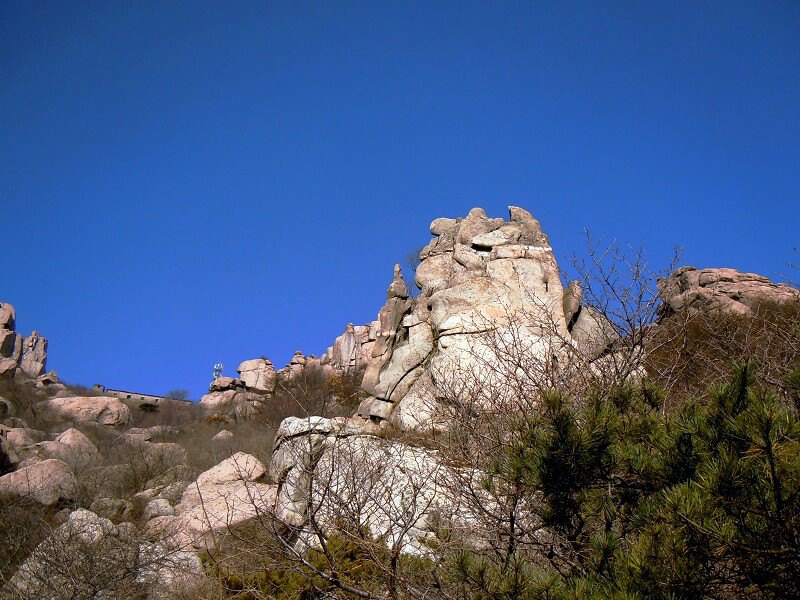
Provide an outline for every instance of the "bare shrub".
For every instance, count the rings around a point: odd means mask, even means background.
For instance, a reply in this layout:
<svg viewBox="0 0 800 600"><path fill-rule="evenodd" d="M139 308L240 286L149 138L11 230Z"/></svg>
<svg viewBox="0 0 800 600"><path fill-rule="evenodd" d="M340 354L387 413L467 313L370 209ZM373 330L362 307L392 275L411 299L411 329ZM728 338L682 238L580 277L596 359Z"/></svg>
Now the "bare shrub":
<svg viewBox="0 0 800 600"><path fill-rule="evenodd" d="M275 430L268 426L245 421L233 424L229 423L224 425L216 422L200 425L190 430L183 430L171 440L186 449L188 456L188 464L195 477L201 473L216 465L237 452L243 452L253 455L264 463L268 463L273 449ZM220 431L221 425L228 429L234 435L231 439L221 442L210 442L214 435Z"/></svg>
<svg viewBox="0 0 800 600"><path fill-rule="evenodd" d="M189 398L189 391L184 389L172 389L165 394L165 398L178 400L185 401Z"/></svg>
<svg viewBox="0 0 800 600"><path fill-rule="evenodd" d="M79 510L71 514L67 522L52 530L36 547L10 580L8 586L11 597L27 600L46 598L78 598L111 597L130 600L164 596L171 585L178 585L182 578L196 579L196 561L191 555L161 542L153 542L145 538L128 522L117 526L88 512Z"/></svg>
<svg viewBox="0 0 800 600"><path fill-rule="evenodd" d="M37 388L30 382L24 382L16 380L5 380L0 382L0 396L9 401L16 416L21 419L31 428L38 429L47 425L47 422L42 420L37 416L36 405L43 400L47 399L49 396L45 390Z"/></svg>
<svg viewBox="0 0 800 600"><path fill-rule="evenodd" d="M718 309L685 310L664 319L652 330L649 340L653 349L648 355L646 366L652 377L667 390L668 397L674 400L690 395L702 395L712 385L727 380L731 363L753 361L760 384L787 393L787 377L800 366L800 302L779 303L763 301L753 305L750 313L740 314Z"/></svg>
<svg viewBox="0 0 800 600"><path fill-rule="evenodd" d="M104 394L92 387L77 383L70 383L62 380L60 383L64 384L69 392L76 396L86 397L101 396Z"/></svg>
<svg viewBox="0 0 800 600"><path fill-rule="evenodd" d="M277 380L274 396L264 403L253 421L263 423L275 428L286 418L291 416L302 417L313 415L330 417L350 415L361 399L360 380L364 371L358 371L348 374L340 374L328 375L322 367L311 366L303 369L297 374L289 377L285 376Z"/></svg>
<svg viewBox="0 0 800 600"><path fill-rule="evenodd" d="M190 428L201 422L205 415L198 404L190 402L165 398L156 405L149 403L130 405L132 417L131 426L146 428L161 425L182 428Z"/></svg>
<svg viewBox="0 0 800 600"><path fill-rule="evenodd" d="M40 542L46 537L57 523L57 512L61 509L57 507L45 507L35 501L9 495L0 495L0 584L7 582L22 562L36 546Z"/></svg>

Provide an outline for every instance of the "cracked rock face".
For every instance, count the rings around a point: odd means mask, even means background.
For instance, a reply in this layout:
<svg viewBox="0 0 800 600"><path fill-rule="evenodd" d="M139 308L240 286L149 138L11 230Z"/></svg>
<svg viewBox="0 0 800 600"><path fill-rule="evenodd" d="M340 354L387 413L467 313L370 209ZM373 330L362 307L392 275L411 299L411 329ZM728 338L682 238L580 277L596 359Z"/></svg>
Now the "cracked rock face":
<svg viewBox="0 0 800 600"><path fill-rule="evenodd" d="M332 344L321 357L303 355L303 351L297 350L287 366L277 372L278 376L288 380L300 375L306 368L321 368L327 376L337 373L350 373L366 366L371 359L374 345L378 337L379 325L378 320L364 325L355 325L349 322L343 333L336 338Z"/></svg>
<svg viewBox="0 0 800 600"><path fill-rule="evenodd" d="M47 356L47 339L43 337L35 330L30 336L25 337L15 331L16 321L15 309L11 304L0 302L0 378L11 379L18 373L30 378L37 378L45 372Z"/></svg>
<svg viewBox="0 0 800 600"><path fill-rule="evenodd" d="M368 355L361 388L369 394L352 418L291 417L282 421L268 472L275 483L274 512L277 519L299 531L296 549L314 545L310 518L324 529L336 529L337 518L357 505L359 523L390 544L403 543L405 552L425 553L434 513L444 515L453 526L462 527L473 540L490 540L493 532L480 532L472 515L473 504L460 497L452 478L482 481L486 474L441 462L436 452L412 446L414 436L392 440L384 430L419 431L450 427L452 416L446 403L470 394L470 383L480 390L496 390L513 402L519 396L507 378L532 365L568 367L602 376L618 364L638 360L636 352L627 353L619 348L620 335L611 320L586 304L581 284L576 281L563 288L556 259L538 221L522 208L509 207L509 220L490 218L482 209L473 209L466 218L438 218L429 226L434 239L422 250L415 280L420 296L411 298L398 265L377 320L360 331L351 325L321 360L297 354L287 370L299 370L313 364L337 369L357 363L359 352ZM797 299L800 291L773 284L763 277L726 269L699 270L687 267L659 283L668 310L713 304L741 312L749 310L760 300ZM489 499L477 498L479 511L489 506ZM634 364L630 376L640 376L642 365ZM401 521L408 526L401 531L394 525ZM519 355L531 362L515 362ZM535 368L526 377L537 377Z"/></svg>
<svg viewBox="0 0 800 600"><path fill-rule="evenodd" d="M36 330L31 335L24 339L23 350L19 367L25 374L32 378L36 378L45 372L47 353L47 339L43 338Z"/></svg>
<svg viewBox="0 0 800 600"><path fill-rule="evenodd" d="M388 293L388 300L378 316L379 329L362 386L370 395L360 406L358 414L375 422L391 421L402 430L414 429L435 420L436 405L434 388L442 382L481 368L495 370L497 359L491 348L486 347L486 334L519 339L533 352L544 355L570 339L565 308L576 313L580 298L566 302L557 264L548 240L537 220L523 208L509 207L509 220L488 217L483 209L475 208L463 219L436 218L429 229L435 237L421 252L415 280L422 293L415 299L410 299L397 269Z"/></svg>
<svg viewBox="0 0 800 600"><path fill-rule="evenodd" d="M240 364L237 370L241 380L247 388L263 392L269 394L273 393L275 388L275 370L273 364L269 359L261 358L244 361Z"/></svg>

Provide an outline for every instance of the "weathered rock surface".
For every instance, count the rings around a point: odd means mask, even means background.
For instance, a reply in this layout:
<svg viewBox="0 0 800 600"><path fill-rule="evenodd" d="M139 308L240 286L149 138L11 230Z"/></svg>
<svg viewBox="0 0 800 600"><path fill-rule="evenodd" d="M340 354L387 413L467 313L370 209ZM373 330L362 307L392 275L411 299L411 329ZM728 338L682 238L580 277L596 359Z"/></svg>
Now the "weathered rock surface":
<svg viewBox="0 0 800 600"><path fill-rule="evenodd" d="M15 308L10 303L0 302L0 329L6 330L15 331L15 325L16 317Z"/></svg>
<svg viewBox="0 0 800 600"><path fill-rule="evenodd" d="M430 550L426 542L435 539L436 520L443 519L454 529L462 530L461 538L476 540L481 534L476 526L478 521L459 494L455 477L465 475L441 464L435 452L372 436L328 437L325 451L316 464L311 508L322 527L330 531L335 529L340 514L358 515L360 525L365 527L376 537L385 541L389 547L400 547L404 553L425 554ZM490 502L484 501L484 508L490 508Z"/></svg>
<svg viewBox="0 0 800 600"><path fill-rule="evenodd" d="M415 300L410 299L397 267L387 294L387 302L379 314L379 330L361 387L370 395L359 407L359 416L379 422L389 422L401 427L426 427L436 422L436 388L443 385L454 386L459 378L498 374L504 369L491 340L513 340L533 356L545 361L572 342L568 320L579 312L580 298L573 287L565 297L557 264L547 238L537 220L520 207L509 207L510 220L489 218L481 208L473 209L465 219L437 219L430 226L435 238L422 250L415 282L422 292ZM410 398L414 408L398 409L406 397ZM402 410L402 416L391 418L395 410ZM423 411L424 419L414 418Z"/></svg>
<svg viewBox="0 0 800 600"><path fill-rule="evenodd" d="M322 364L329 365L337 372L350 372L365 366L371 357L372 348L376 339L376 328L374 324L356 326L349 322L343 334L336 338L333 344L322 357Z"/></svg>
<svg viewBox="0 0 800 600"><path fill-rule="evenodd" d="M316 463L324 451L327 437L334 429L331 419L320 417L312 417L304 419L296 417L289 417L282 422L276 435L275 449L270 462L270 476L277 484L275 506L275 513L279 520L291 526L301 526L305 521L309 498L308 492Z"/></svg>
<svg viewBox="0 0 800 600"><path fill-rule="evenodd" d="M10 358L2 357L0 355L0 381L13 379L17 368L17 361ZM0 331L0 338L4 334Z"/></svg>
<svg viewBox="0 0 800 600"><path fill-rule="evenodd" d="M239 481L255 481L261 478L266 472L266 468L263 463L253 456L243 452L239 452L199 475L194 484L184 494L182 501L188 498L196 498L196 494L201 493L204 488Z"/></svg>
<svg viewBox="0 0 800 600"><path fill-rule="evenodd" d="M245 420L251 418L262 409L267 397L261 393L246 391L244 387L220 391L212 391L201 398L199 404L207 413L223 416L231 420Z"/></svg>
<svg viewBox="0 0 800 600"><path fill-rule="evenodd" d="M54 458L63 461L73 469L81 469L98 463L102 458L96 446L82 433L78 429L71 428L59 435L55 440L41 442L29 449L41 459Z"/></svg>
<svg viewBox="0 0 800 600"><path fill-rule="evenodd" d="M10 304L0 302L0 378L6 378L13 377L14 371L18 365L21 353L21 336L15 333L15 324L16 316L14 307Z"/></svg>
<svg viewBox="0 0 800 600"><path fill-rule="evenodd" d="M34 500L44 505L54 505L60 500L71 500L75 498L78 488L74 475L66 463L57 459L46 459L0 477L0 494L9 494Z"/></svg>
<svg viewBox="0 0 800 600"><path fill-rule="evenodd" d="M160 526L173 533L185 543L191 543L200 547L204 542L204 536L210 532L223 530L261 515L271 514L274 506L276 486L262 482L267 469L260 461L251 455L239 452L201 474L196 481L188 485L175 509L178 516L169 521L164 521Z"/></svg>
<svg viewBox="0 0 800 600"><path fill-rule="evenodd" d="M19 454L23 454L27 450L39 442L46 441L48 436L43 432L38 431L27 428L17 427L6 430L6 439L14 448Z"/></svg>
<svg viewBox="0 0 800 600"><path fill-rule="evenodd" d="M777 284L765 277L751 273L744 273L734 269L722 268L699 269L688 266L677 269L671 276L659 280L659 292L665 304L664 311L668 314L685 310L692 312L704 309L717 309L740 314L748 314L758 304L765 301L780 303L800 301L800 291L786 284Z"/></svg>
<svg viewBox="0 0 800 600"><path fill-rule="evenodd" d="M35 331L27 338L15 332L16 320L15 310L12 304L0 302L0 380L14 378L17 373L29 378L35 378L45 372L47 353L47 340Z"/></svg>
<svg viewBox="0 0 800 600"><path fill-rule="evenodd" d="M71 421L81 423L95 423L111 427L118 428L126 426L130 419L130 410L122 401L114 397L98 396L74 397L50 398L38 404L37 409L42 416L55 422Z"/></svg>
<svg viewBox="0 0 800 600"><path fill-rule="evenodd" d="M241 380L247 388L269 394L274 393L276 376L273 364L269 359L260 358L242 362L237 369Z"/></svg>
<svg viewBox="0 0 800 600"><path fill-rule="evenodd" d="M344 373L350 373L365 368L372 358L374 347L379 335L380 325L377 320L364 325L356 325L348 323L344 332L335 339L333 343L322 356L318 357L314 355L305 356L301 350L297 350L286 367L276 372L277 377L286 381L292 380L301 374L307 369L319 369L326 376ZM405 284L400 276L400 281L392 285L398 290L405 289Z"/></svg>
<svg viewBox="0 0 800 600"><path fill-rule="evenodd" d="M47 339L43 338L37 331L33 331L31 335L25 338L23 345L23 350L19 368L28 376L32 378L36 378L45 372L47 354Z"/></svg>

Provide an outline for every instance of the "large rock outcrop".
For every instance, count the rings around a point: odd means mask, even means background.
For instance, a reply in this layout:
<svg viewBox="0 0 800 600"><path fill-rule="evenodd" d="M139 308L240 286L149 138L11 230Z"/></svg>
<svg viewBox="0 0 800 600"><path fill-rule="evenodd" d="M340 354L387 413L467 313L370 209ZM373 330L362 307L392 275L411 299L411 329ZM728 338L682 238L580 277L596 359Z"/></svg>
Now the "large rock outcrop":
<svg viewBox="0 0 800 600"><path fill-rule="evenodd" d="M659 292L664 302L663 311L667 315L683 311L696 312L700 310L715 309L741 314L749 314L759 303L766 302L781 303L800 300L800 290L785 284L777 284L765 277L754 273L744 273L734 269L724 268L711 268L699 270L694 267L688 266L678 269L668 277L659 280Z"/></svg>
<svg viewBox="0 0 800 600"><path fill-rule="evenodd" d="M501 376L509 366L497 355L498 341L512 342L543 362L559 355L564 347L573 343L565 310L565 297L557 264L548 240L537 220L520 207L509 207L510 220L489 218L481 208L474 209L463 219L436 219L429 228L434 238L421 252L415 280L422 293L411 300L397 266L386 304L379 313L377 337L362 385L369 396L360 406L358 415L376 422L390 421L403 430L429 426L437 420L436 389L444 385L452 388L464 377Z"/></svg>
<svg viewBox="0 0 800 600"><path fill-rule="evenodd" d="M91 396L87 397L67 397L51 398L43 401L36 406L37 413L42 417L55 423L61 422L94 423L111 427L118 428L126 426L130 420L131 414L129 408L118 398L103 396Z"/></svg>
<svg viewBox="0 0 800 600"><path fill-rule="evenodd" d="M0 302L0 379L7 379L12 378L19 374L29 378L35 378L45 373L47 354L47 340L36 331L26 338L16 332L16 313L12 304Z"/></svg>
<svg viewBox="0 0 800 600"><path fill-rule="evenodd" d="M226 377L218 377L210 384L209 393L201 398L199 404L209 415L216 415L231 420L246 420L251 418L263 408L264 403L272 396L264 390L250 390L242 379Z"/></svg>
<svg viewBox="0 0 800 600"><path fill-rule="evenodd" d="M429 444L414 445L414 440L431 439L416 434L448 429L453 413L463 417L528 400L525 409L536 411L540 391L550 385L601 380L627 381L643 375L640 341L624 337L625 328L589 306L579 281L564 287L551 246L538 221L528 211L511 206L508 220L489 218L481 208L473 209L466 218L434 220L429 229L434 237L422 251L414 280L421 293L412 298L398 265L377 320L359 328L351 324L320 359L297 352L278 377L292 378L309 368L323 368L328 374L366 368L361 387L368 395L352 418L288 417L280 425L268 471L276 486L265 488L262 510L270 510L295 536L295 548L300 552L315 544L315 529L334 530L343 520L403 552L426 553L438 524L462 529L467 540L488 546L496 543L496 531L481 531L479 513L496 510L498 497L491 474L469 466L467 461L444 460ZM758 276L727 269L697 270L687 266L659 283L666 312L713 306L737 312L749 311L763 301L797 300L800 292ZM498 404L454 406L477 391L476 397L497 396ZM515 388L514 379L533 383L526 391ZM186 490L187 506L196 494ZM530 527L538 535L541 524Z"/></svg>
<svg viewBox="0 0 800 600"><path fill-rule="evenodd" d="M237 370L243 383L247 389L261 392L267 394L273 393L275 388L275 370L273 364L269 359L263 358L244 361L240 364Z"/></svg>

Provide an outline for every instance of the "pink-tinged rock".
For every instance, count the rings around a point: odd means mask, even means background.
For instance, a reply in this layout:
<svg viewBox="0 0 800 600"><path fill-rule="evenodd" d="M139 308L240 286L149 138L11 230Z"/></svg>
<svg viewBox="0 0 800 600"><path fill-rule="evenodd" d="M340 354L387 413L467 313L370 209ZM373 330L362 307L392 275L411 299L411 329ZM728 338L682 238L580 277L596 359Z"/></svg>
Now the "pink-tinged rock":
<svg viewBox="0 0 800 600"><path fill-rule="evenodd" d="M35 378L44 373L46 368L47 350L48 340L35 331L25 339L23 345L23 351L19 366L20 370L30 377Z"/></svg>
<svg viewBox="0 0 800 600"><path fill-rule="evenodd" d="M77 397L51 398L40 403L37 407L44 417L56 422L71 421L81 423L95 423L117 428L126 426L130 419L130 410L121 400L111 397L99 396L95 397Z"/></svg>
<svg viewBox="0 0 800 600"><path fill-rule="evenodd" d="M234 438L234 434L227 430L222 430L215 435L211 439L212 443L228 443Z"/></svg>
<svg viewBox="0 0 800 600"><path fill-rule="evenodd" d="M30 466L0 477L0 492L31 499L48 506L55 504L60 500L71 500L76 497L78 488L75 478L67 464L57 459L49 459L35 463Z"/></svg>
<svg viewBox="0 0 800 600"><path fill-rule="evenodd" d="M227 377L217 377L211 384L209 388L210 392L231 390L244 388L245 386L244 382L240 379Z"/></svg>
<svg viewBox="0 0 800 600"><path fill-rule="evenodd" d="M211 531L218 531L272 512L275 501L276 486L261 482L267 468L252 455L239 452L203 473L187 487L175 509L179 516L173 520L164 520L159 524L164 528L175 532L181 541L201 546L204 535Z"/></svg>
<svg viewBox="0 0 800 600"><path fill-rule="evenodd" d="M0 329L15 331L15 307L9 303L0 302Z"/></svg>
<svg viewBox="0 0 800 600"><path fill-rule="evenodd" d="M275 370L272 362L268 359L259 358L242 362L236 371L240 374L240 379L247 388L270 394L274 392L276 379Z"/></svg>
<svg viewBox="0 0 800 600"><path fill-rule="evenodd" d="M53 441L40 442L30 450L41 458L53 458L61 460L74 469L80 469L97 464L101 460L100 453L92 442L82 433L78 429L71 428L61 434Z"/></svg>
<svg viewBox="0 0 800 600"><path fill-rule="evenodd" d="M800 290L785 284L777 284L765 277L754 273L744 273L734 269L724 268L716 268L699 270L693 267L683 267L676 270L671 276L659 280L658 285L660 294L665 303L664 312L677 312L685 309L692 312L703 309L720 309L730 313L747 314L761 302L783 303L800 301Z"/></svg>

